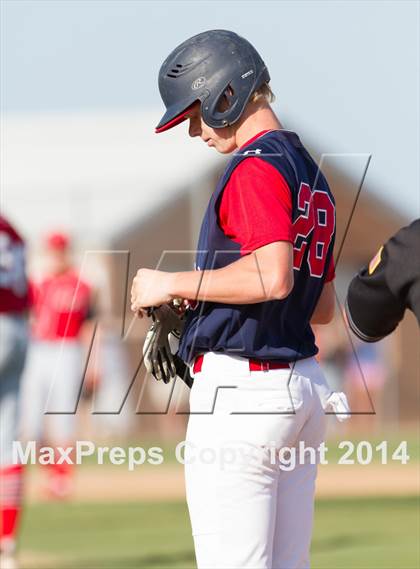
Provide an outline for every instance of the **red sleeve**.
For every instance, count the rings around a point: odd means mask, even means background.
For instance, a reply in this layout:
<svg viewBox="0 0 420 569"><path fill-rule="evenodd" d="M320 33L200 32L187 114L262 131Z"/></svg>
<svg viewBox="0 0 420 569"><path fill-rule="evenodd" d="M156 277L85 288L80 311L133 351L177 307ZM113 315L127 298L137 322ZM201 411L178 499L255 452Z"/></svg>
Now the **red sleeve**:
<svg viewBox="0 0 420 569"><path fill-rule="evenodd" d="M251 157L242 161L233 172L223 192L219 212L219 223L221 228L226 235L241 246L241 254L246 254L272 242L281 241L289 241L293 244L291 191L284 178L275 167L258 157Z"/></svg>
<svg viewBox="0 0 420 569"><path fill-rule="evenodd" d="M328 268L325 280L325 282L331 282L335 277L335 265L333 257L331 255L331 259Z"/></svg>

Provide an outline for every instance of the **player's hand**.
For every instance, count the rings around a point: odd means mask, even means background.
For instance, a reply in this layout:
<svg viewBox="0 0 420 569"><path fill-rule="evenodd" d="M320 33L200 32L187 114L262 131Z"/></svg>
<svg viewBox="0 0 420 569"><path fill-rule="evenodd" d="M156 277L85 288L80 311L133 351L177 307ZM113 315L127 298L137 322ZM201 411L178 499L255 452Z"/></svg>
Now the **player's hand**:
<svg viewBox="0 0 420 569"><path fill-rule="evenodd" d="M170 302L172 298L170 292L173 274L171 273L143 268L138 270L132 284L131 293L131 310L136 313L141 317L147 313L147 308L154 307Z"/></svg>
<svg viewBox="0 0 420 569"><path fill-rule="evenodd" d="M171 306L180 317L182 317L183 316L190 305L190 301L188 299L176 298L171 302Z"/></svg>

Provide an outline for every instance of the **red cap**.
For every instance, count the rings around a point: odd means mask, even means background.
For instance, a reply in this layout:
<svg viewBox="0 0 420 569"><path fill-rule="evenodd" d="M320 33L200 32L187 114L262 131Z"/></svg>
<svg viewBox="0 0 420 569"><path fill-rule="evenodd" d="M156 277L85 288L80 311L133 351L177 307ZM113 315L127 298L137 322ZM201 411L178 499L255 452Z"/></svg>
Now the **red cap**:
<svg viewBox="0 0 420 569"><path fill-rule="evenodd" d="M64 233L58 232L54 232L49 234L46 238L46 244L48 248L56 250L64 250L68 248L70 244L70 239L68 235Z"/></svg>

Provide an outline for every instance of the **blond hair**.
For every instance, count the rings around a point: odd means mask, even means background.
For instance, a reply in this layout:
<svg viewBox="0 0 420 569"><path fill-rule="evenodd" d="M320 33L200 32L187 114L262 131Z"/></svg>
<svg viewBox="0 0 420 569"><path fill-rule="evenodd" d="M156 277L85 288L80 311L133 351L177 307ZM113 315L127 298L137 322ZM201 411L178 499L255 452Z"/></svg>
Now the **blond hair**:
<svg viewBox="0 0 420 569"><path fill-rule="evenodd" d="M250 102L256 102L262 99L264 99L269 103L273 103L275 100L275 96L269 84L265 83L260 87L252 94L250 98Z"/></svg>

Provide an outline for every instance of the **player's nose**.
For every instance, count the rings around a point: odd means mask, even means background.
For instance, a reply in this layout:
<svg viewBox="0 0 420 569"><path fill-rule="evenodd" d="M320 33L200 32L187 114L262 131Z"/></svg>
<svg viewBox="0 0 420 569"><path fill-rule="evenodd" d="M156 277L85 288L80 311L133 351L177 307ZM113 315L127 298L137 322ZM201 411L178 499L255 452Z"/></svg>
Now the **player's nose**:
<svg viewBox="0 0 420 569"><path fill-rule="evenodd" d="M192 137L196 137L201 135L201 130L200 121L198 120L194 117L195 118L190 118L189 123L189 136Z"/></svg>

